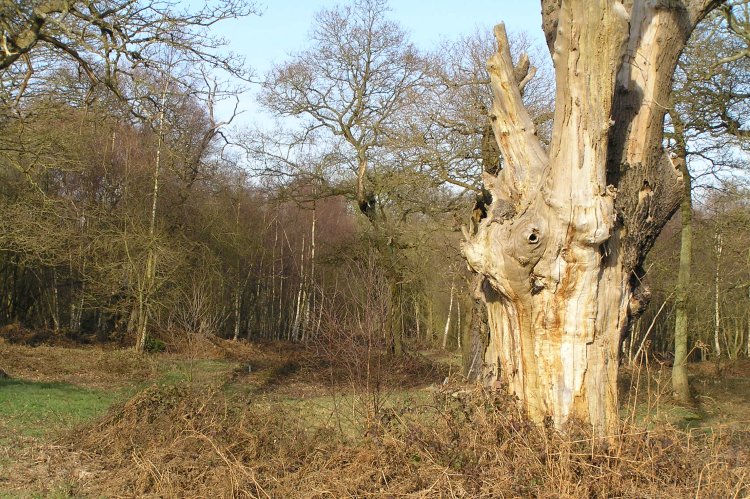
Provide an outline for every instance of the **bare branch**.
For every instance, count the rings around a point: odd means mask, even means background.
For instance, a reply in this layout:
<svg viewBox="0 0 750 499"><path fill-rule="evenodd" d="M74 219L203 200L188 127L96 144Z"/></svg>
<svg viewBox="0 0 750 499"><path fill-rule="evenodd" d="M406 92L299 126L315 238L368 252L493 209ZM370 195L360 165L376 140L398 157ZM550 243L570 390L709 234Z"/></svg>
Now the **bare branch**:
<svg viewBox="0 0 750 499"><path fill-rule="evenodd" d="M507 187L519 193L528 192L530 179L537 177L547 163L547 156L536 134L534 123L523 103L520 86L517 80L518 73L512 63L509 43L504 25L500 24L494 28L498 49L488 62L493 98L493 106L490 115L495 136L506 162L505 171L506 178L512 185Z"/></svg>

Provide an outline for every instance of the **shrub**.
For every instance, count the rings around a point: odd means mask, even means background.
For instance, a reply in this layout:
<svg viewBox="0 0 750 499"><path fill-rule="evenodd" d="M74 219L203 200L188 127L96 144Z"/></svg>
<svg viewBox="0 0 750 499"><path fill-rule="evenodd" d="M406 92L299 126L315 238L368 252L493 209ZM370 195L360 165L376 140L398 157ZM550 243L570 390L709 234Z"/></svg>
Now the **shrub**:
<svg viewBox="0 0 750 499"><path fill-rule="evenodd" d="M148 336L146 339L144 346L144 350L149 353L159 353L165 351L166 347L166 343L159 339L154 337Z"/></svg>

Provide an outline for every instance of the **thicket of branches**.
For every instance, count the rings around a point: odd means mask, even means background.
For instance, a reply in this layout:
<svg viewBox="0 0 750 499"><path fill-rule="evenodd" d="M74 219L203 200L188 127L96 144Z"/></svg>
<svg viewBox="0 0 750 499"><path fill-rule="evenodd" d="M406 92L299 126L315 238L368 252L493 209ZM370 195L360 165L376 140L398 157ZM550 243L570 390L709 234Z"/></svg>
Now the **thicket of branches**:
<svg viewBox="0 0 750 499"><path fill-rule="evenodd" d="M494 47L489 34L467 36L424 54L411 45L404 29L390 19L386 3L368 0L322 12L315 18L310 46L266 74L260 101L280 122L274 130L245 130L235 140L215 111L218 100L239 97L225 77L247 77L248 71L235 57L224 55L208 29L218 21L253 13L253 4L224 1L195 13L183 12L178 4L131 1L38 2L33 9L2 7L0 111L0 325L149 347L146 336L170 342L186 334L209 334L238 339L329 340L336 309L354 318L375 295L384 310L374 316L383 349L398 352L422 346L468 347L473 287L459 252L460 229L482 200L481 174L503 166L487 117L490 101L485 64ZM746 162L747 38L743 38L743 4L722 11L698 32L677 76L672 115L683 120L683 136L673 119L669 147L682 147L700 191L695 211L694 270L689 304L692 357L750 354L750 208L740 172ZM643 346L667 354L673 350L674 292L679 240L677 221L653 251L648 272L653 301L624 346L630 358ZM523 92L542 135L548 129L552 106L548 63L518 57L519 75L535 74ZM514 42L517 51L535 52L528 41L519 36ZM706 51L706 37L724 41L720 50Z"/></svg>

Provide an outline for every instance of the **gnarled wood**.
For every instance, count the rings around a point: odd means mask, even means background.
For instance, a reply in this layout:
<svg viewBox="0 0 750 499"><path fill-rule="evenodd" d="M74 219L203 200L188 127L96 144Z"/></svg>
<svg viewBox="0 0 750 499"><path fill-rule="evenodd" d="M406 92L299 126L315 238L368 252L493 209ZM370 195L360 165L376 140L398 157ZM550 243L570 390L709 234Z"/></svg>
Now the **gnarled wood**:
<svg viewBox="0 0 750 499"><path fill-rule="evenodd" d="M642 309L643 293L639 292L641 262L660 230L679 205L682 176L662 150L663 121L674 68L691 29L711 2L684 2L552 0L543 2L545 27L555 63L557 86L554 128L548 155L535 136L533 124L523 106L503 27L497 27L498 53L488 61L494 98L492 117L493 128L505 162L497 176L485 174L485 186L493 197L487 213L462 248L471 267L485 279L480 290L486 304L491 335L485 354L485 381L501 380L523 403L531 417L540 421L549 417L559 429L572 417L588 420L599 434L611 433L617 425L617 370L620 339L631 317Z"/></svg>

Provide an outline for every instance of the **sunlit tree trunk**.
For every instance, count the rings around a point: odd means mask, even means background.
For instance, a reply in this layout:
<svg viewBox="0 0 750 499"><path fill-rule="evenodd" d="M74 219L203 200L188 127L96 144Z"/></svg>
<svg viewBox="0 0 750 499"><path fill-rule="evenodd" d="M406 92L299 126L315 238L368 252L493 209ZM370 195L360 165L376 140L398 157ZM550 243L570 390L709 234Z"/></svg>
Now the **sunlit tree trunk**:
<svg viewBox="0 0 750 499"><path fill-rule="evenodd" d="M161 159L164 136L164 129L165 107L169 83L165 83L161 96L159 118L158 140L154 168L153 179L152 202L149 221L148 244L147 254L142 287L139 291L138 302L138 315L135 348L137 352L144 352L147 337L148 321L151 310L151 300L155 282L155 268L156 264L155 243L155 232L159 190L159 184L161 168Z"/></svg>
<svg viewBox="0 0 750 499"><path fill-rule="evenodd" d="M421 323L420 310L419 301L416 297L413 299L414 307L415 317L416 337L421 340L421 328L420 321Z"/></svg>
<svg viewBox="0 0 750 499"><path fill-rule="evenodd" d="M429 344L432 344L434 340L434 306L431 298L428 303L427 318L427 322L425 334L426 339Z"/></svg>
<svg viewBox="0 0 750 499"><path fill-rule="evenodd" d="M304 295L306 278L305 275L305 239L303 235L301 246L300 254L299 287L297 293L296 303L294 309L294 315L289 336L292 341L300 341L300 328L303 311L303 307L306 302Z"/></svg>
<svg viewBox="0 0 750 499"><path fill-rule="evenodd" d="M305 301L303 316L303 341L308 341L313 333L317 335L317 331L314 331L313 324L313 317L316 304L315 301L315 260L316 234L316 209L315 202L313 202L310 242L310 269L306 285L306 292L307 298Z"/></svg>
<svg viewBox="0 0 750 499"><path fill-rule="evenodd" d="M390 346L394 355L401 356L404 352L403 338L404 328L404 319L402 307L402 303L403 291L400 279L391 278L389 285L391 293L391 303L389 315Z"/></svg>
<svg viewBox="0 0 750 499"><path fill-rule="evenodd" d="M274 241L272 253L271 272L271 292L270 315L270 321L268 321L269 331L267 331L268 337L273 334L272 339L280 339L279 332L280 322L277 316L281 314L281 308L277 312L275 308L276 304L276 249L278 241L278 218L274 219L275 224ZM270 329L274 329L271 332Z"/></svg>
<svg viewBox="0 0 750 499"><path fill-rule="evenodd" d="M282 240L280 247L279 272L278 279L279 283L278 298L278 305L277 316L274 318L277 324L274 338L278 340L283 339L284 329L283 327L285 322L284 319L285 312L284 307L283 295L284 291L284 280L283 276L284 268L284 244ZM277 221L277 231L278 229L278 219Z"/></svg>
<svg viewBox="0 0 750 499"><path fill-rule="evenodd" d="M715 238L716 265L714 275L714 344L715 355L718 363L722 353L720 342L721 316L720 307L720 266L723 247L722 234L717 230Z"/></svg>
<svg viewBox="0 0 750 499"><path fill-rule="evenodd" d="M593 0L542 0L544 25L556 72L556 103L552 140L546 150L535 134L534 124L523 105L520 92L528 72L513 67L504 26L497 27L498 53L488 62L494 99L491 121L505 162L498 175L484 174L485 186L493 197L485 218L468 230L464 253L471 267L485 279L481 289L487 308L491 335L484 356L488 381L499 380L518 398L531 418L540 422L547 419L560 429L573 417L587 421L599 435L612 434L618 427L617 376L620 340L631 319L641 312L648 295L641 285L643 257L666 222L678 208L682 190L681 174L662 148L664 113L671 89L671 78L678 58L694 26L715 2L705 1L673 2Z"/></svg>
<svg viewBox="0 0 750 499"><path fill-rule="evenodd" d="M461 303L458 299L456 303L457 312L456 316L457 318L456 323L457 321L456 331L457 331L456 335L457 341L457 348L459 352L462 350L462 340L461 307Z"/></svg>
<svg viewBox="0 0 750 499"><path fill-rule="evenodd" d="M446 349L450 329L452 314L454 300L455 290L455 283L453 279L451 282L450 295L449 306L444 331L442 343L442 348Z"/></svg>
<svg viewBox="0 0 750 499"><path fill-rule="evenodd" d="M52 269L52 285L50 297L50 309L52 321L53 329L56 334L60 331L59 295L57 279L57 273L55 269Z"/></svg>

